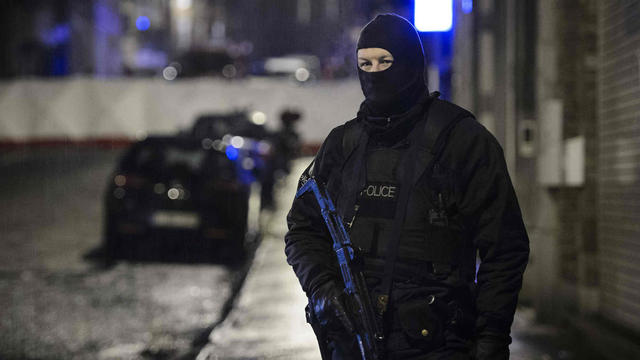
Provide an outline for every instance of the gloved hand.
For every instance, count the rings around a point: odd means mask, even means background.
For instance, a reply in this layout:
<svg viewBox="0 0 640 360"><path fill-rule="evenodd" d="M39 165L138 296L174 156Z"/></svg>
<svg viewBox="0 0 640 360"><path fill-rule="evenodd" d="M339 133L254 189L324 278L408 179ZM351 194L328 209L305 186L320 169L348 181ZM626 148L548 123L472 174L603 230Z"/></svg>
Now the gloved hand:
<svg viewBox="0 0 640 360"><path fill-rule="evenodd" d="M496 334L484 334L479 336L476 340L474 348L474 360L509 360L509 350L508 346L512 340L508 335Z"/></svg>
<svg viewBox="0 0 640 360"><path fill-rule="evenodd" d="M343 298L344 292L332 281L328 281L316 289L312 294L310 299L315 315L321 326L329 329L346 331L351 334L355 332L355 328L348 315L345 309Z"/></svg>

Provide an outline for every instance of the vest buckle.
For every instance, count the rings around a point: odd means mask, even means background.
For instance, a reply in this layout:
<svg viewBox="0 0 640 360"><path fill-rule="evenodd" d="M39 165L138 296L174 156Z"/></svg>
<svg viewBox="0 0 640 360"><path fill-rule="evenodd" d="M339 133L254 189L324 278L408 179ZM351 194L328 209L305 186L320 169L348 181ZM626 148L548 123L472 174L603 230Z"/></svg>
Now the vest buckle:
<svg viewBox="0 0 640 360"><path fill-rule="evenodd" d="M388 304L389 300L389 296L387 295L379 295L377 298L377 304L376 302L378 313L379 315L383 315L386 311Z"/></svg>

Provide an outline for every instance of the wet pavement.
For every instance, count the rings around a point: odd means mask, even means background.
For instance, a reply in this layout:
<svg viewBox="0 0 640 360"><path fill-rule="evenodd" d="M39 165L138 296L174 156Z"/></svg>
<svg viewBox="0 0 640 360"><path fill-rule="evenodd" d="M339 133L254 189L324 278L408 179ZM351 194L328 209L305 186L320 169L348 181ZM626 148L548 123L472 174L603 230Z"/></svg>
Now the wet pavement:
<svg viewBox="0 0 640 360"><path fill-rule="evenodd" d="M192 359L204 343L213 326L220 320L242 276L242 269L215 264L156 263L120 262L107 269L86 257L100 247L102 229L102 194L119 151L56 149L34 151L16 151L0 156L0 248L0 359Z"/></svg>
<svg viewBox="0 0 640 360"><path fill-rule="evenodd" d="M311 159L301 159L296 162L291 175L277 195L277 207L273 213L263 214L263 240L256 252L254 260L232 311L222 324L214 329L209 338L210 342L198 355L197 360L283 359L300 360L316 360L320 358L316 340L312 330L305 321L304 310L307 300L290 266L286 263L283 238L287 230L286 223L286 215L294 195L298 176Z"/></svg>
<svg viewBox="0 0 640 360"><path fill-rule="evenodd" d="M209 338L209 344L202 349L196 360L319 360L320 356L315 338L309 325L305 323L304 308L307 301L290 266L286 263L283 238L286 231L285 217L294 195L297 176L291 176L288 180L287 186L280 192L277 210L270 216L268 230L261 245L232 311L222 324L214 329ZM513 342L510 347L512 360L538 360L601 359L602 357L592 352L578 339L559 328L536 323L534 310L521 306L517 311L512 330ZM300 174L311 159L300 159L292 174Z"/></svg>
<svg viewBox="0 0 640 360"><path fill-rule="evenodd" d="M64 151L0 156L0 197L0 245L3 250L0 254L0 359L183 359L214 360L292 359L303 360L320 358L313 332L305 322L303 309L307 301L284 255L285 218L295 190L296 178L309 159L297 160L293 174L278 194L278 207L262 216L263 239L237 297L233 293L241 283L243 269L212 264L150 263L119 262L115 267L104 268L85 258L101 244L102 191L118 151ZM601 359L587 348L588 341L572 337L562 329L536 323L535 312L521 306L514 322L511 360ZM232 305L231 312L225 317L225 310Z"/></svg>

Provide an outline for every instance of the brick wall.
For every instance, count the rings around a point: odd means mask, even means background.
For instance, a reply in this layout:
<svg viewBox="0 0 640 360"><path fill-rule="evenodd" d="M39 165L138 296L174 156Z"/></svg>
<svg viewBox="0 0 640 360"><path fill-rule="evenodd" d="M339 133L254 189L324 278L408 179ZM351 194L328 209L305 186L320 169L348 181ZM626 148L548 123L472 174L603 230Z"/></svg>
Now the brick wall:
<svg viewBox="0 0 640 360"><path fill-rule="evenodd" d="M558 67L558 78L560 94L563 101L563 137L566 139L578 136L585 137L585 181L582 187L565 187L558 189L555 195L558 201L560 218L559 223L559 276L566 284L592 287L597 285L597 265L595 260L597 253L595 224L596 212L597 150L596 101L597 39L596 1L592 0L559 2L558 33L559 42ZM576 292L577 303L571 305L579 306L581 296Z"/></svg>
<svg viewBox="0 0 640 360"><path fill-rule="evenodd" d="M600 263L601 294L600 313L607 319L636 331L640 331L640 224L640 157L640 1L620 0L598 1L599 43L599 84L598 93L599 161L598 172L599 188L597 196L598 212L598 240Z"/></svg>

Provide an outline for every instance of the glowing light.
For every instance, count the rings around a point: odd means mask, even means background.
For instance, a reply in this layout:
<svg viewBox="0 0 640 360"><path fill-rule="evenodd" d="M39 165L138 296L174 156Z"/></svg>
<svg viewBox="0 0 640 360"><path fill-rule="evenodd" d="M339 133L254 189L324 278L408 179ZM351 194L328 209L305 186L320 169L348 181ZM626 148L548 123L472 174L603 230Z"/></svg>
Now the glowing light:
<svg viewBox="0 0 640 360"><path fill-rule="evenodd" d="M305 81L309 80L310 76L310 72L305 68L298 68L295 72L295 79L301 82L305 82Z"/></svg>
<svg viewBox="0 0 640 360"><path fill-rule="evenodd" d="M259 154L264 155L268 154L271 150L271 146L269 142L265 141L259 141L257 145L257 150Z"/></svg>
<svg viewBox="0 0 640 360"><path fill-rule="evenodd" d="M235 147L231 146L227 146L225 153L228 159L234 161L238 158L239 154L239 152Z"/></svg>
<svg viewBox="0 0 640 360"><path fill-rule="evenodd" d="M192 0L176 0L176 7L180 10L187 10L191 8L192 6Z"/></svg>
<svg viewBox="0 0 640 360"><path fill-rule="evenodd" d="M69 38L71 34L71 28L68 23L64 23L56 26L52 29L41 33L40 36L43 42L50 46L52 46L66 42Z"/></svg>
<svg viewBox="0 0 640 360"><path fill-rule="evenodd" d="M222 70L222 75L226 78L234 78L237 74L237 70L235 66L231 64L228 64L224 66Z"/></svg>
<svg viewBox="0 0 640 360"><path fill-rule="evenodd" d="M201 141L202 147L203 149L208 150L212 148L213 146L213 142L210 138L206 138Z"/></svg>
<svg viewBox="0 0 640 360"><path fill-rule="evenodd" d="M150 27L150 21L148 17L144 16L139 16L136 20L136 25L137 29L141 31L145 31L149 29Z"/></svg>
<svg viewBox="0 0 640 360"><path fill-rule="evenodd" d="M115 185L120 186L124 186L126 183L126 177L123 175L117 175L114 177L114 181Z"/></svg>
<svg viewBox="0 0 640 360"><path fill-rule="evenodd" d="M415 0L414 5L415 25L418 31L425 32L445 32L451 30L452 26L453 12L453 5L452 0Z"/></svg>
<svg viewBox="0 0 640 360"><path fill-rule="evenodd" d="M165 80L171 81L175 79L176 79L177 75L178 75L178 71L174 66L170 65L163 69L163 76Z"/></svg>
<svg viewBox="0 0 640 360"><path fill-rule="evenodd" d="M222 140L217 139L213 141L212 146L215 150L219 151L223 151L225 147L225 146Z"/></svg>
<svg viewBox="0 0 640 360"><path fill-rule="evenodd" d="M178 199L180 195L180 193L179 189L175 188L170 188L167 192L167 197L168 195L169 199L174 200Z"/></svg>
<svg viewBox="0 0 640 360"><path fill-rule="evenodd" d="M255 166L255 161L251 158L247 157L242 160L242 168L246 170L252 170Z"/></svg>
<svg viewBox="0 0 640 360"><path fill-rule="evenodd" d="M266 114L262 112L258 111L256 111L252 113L251 118L252 122L257 125L264 125L266 122Z"/></svg>
<svg viewBox="0 0 640 360"><path fill-rule="evenodd" d="M119 199L123 199L126 193L124 189L120 187L119 187L115 189L114 188L113 194L115 198Z"/></svg>
<svg viewBox="0 0 640 360"><path fill-rule="evenodd" d="M243 138L239 136L234 136L233 138L232 136L230 143L234 148L238 149L243 147L244 143L245 142Z"/></svg>
<svg viewBox="0 0 640 360"><path fill-rule="evenodd" d="M472 12L473 10L473 0L462 0L461 2L461 6L463 13L468 14Z"/></svg>
<svg viewBox="0 0 640 360"><path fill-rule="evenodd" d="M160 183L156 183L153 189L155 193L159 195L164 193L166 188L164 184Z"/></svg>

